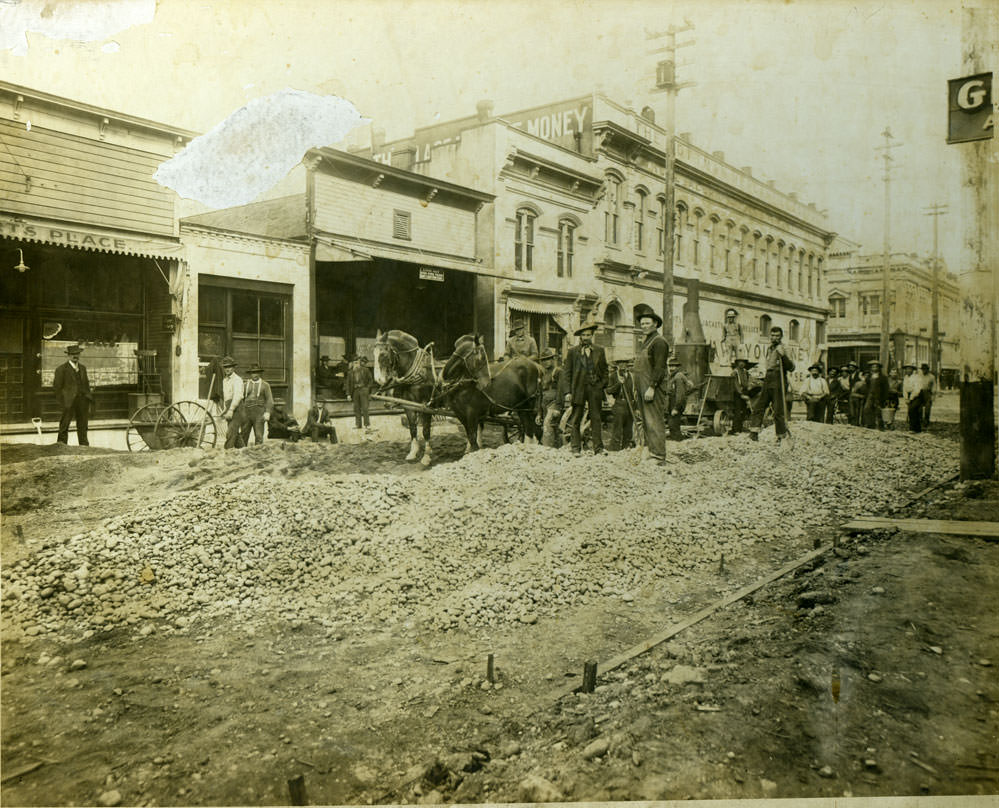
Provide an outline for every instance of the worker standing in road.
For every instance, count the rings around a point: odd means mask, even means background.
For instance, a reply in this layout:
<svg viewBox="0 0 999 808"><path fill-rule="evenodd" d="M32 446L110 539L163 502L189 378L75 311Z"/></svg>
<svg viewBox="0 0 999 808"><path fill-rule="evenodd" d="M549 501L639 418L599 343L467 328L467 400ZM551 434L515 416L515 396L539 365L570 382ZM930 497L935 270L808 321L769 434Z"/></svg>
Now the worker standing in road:
<svg viewBox="0 0 999 808"><path fill-rule="evenodd" d="M754 408L750 429L750 439L757 441L767 406L772 406L778 443L789 434L786 418L787 381L786 374L792 372L795 366L787 353L787 348L782 344L783 330L778 325L770 328L770 344L766 350L764 360L765 374L763 388Z"/></svg>
<svg viewBox="0 0 999 808"><path fill-rule="evenodd" d="M636 319L643 335L642 342L636 353L632 371L636 399L643 425L645 444L648 448L650 457L659 462L665 462L665 440L666 436L665 417L667 402L665 383L670 348L665 339L658 331L664 321L649 305L643 305L636 312Z"/></svg>
<svg viewBox="0 0 999 808"><path fill-rule="evenodd" d="M733 373L734 385L732 434L741 433L752 412L752 400L759 392L761 385L758 379L750 375L749 369L756 366L756 362L749 361L747 357L738 357L735 361L735 365Z"/></svg>
<svg viewBox="0 0 999 808"><path fill-rule="evenodd" d="M693 386L682 369L680 361L675 357L670 357L667 362L668 376L666 384L666 393L669 429L669 439L676 441L684 440L684 436L681 429L682 418L686 405L687 398Z"/></svg>
<svg viewBox="0 0 999 808"><path fill-rule="evenodd" d="M628 366L631 360L617 359L614 370L610 375L609 383L606 392L615 398L612 410L612 422L611 435L608 445L608 451L617 451L631 447L633 433L635 400L634 381Z"/></svg>
<svg viewBox="0 0 999 808"><path fill-rule="evenodd" d="M236 412L237 416L233 419L232 426L238 428L243 446L247 445L251 428L254 434L255 445L261 445L264 440L265 426L269 420L274 406L274 400L269 383L261 378L263 369L258 362L249 369L250 379L245 382L242 401Z"/></svg>
<svg viewBox="0 0 999 808"><path fill-rule="evenodd" d="M599 325L591 321L574 331L580 343L569 350L563 371L566 390L571 398L570 424L571 428L571 449L573 454L580 455L582 440L580 429L584 411L588 408L594 454L604 454L602 436L602 408L608 375L606 356L603 347L592 345L592 338Z"/></svg>
<svg viewBox="0 0 999 808"><path fill-rule="evenodd" d="M370 428L370 394L375 385L372 372L368 366L368 360L366 356L361 356L356 364L348 371L346 383L346 392L348 401L352 401L356 428L359 429L363 426L366 430Z"/></svg>
<svg viewBox="0 0 999 808"><path fill-rule="evenodd" d="M822 368L817 362L808 368L809 374L802 383L799 393L806 405L806 420L820 423L824 421L825 409L830 397L830 390L829 383L820 375Z"/></svg>
<svg viewBox="0 0 999 808"><path fill-rule="evenodd" d="M921 426L923 430L927 429L929 425L933 401L936 396L937 388L937 382L935 377L932 373L930 367L927 363L922 363L920 367L920 372L917 376L919 380L920 388L923 392L922 411L922 421Z"/></svg>
<svg viewBox="0 0 999 808"><path fill-rule="evenodd" d="M222 416L226 423L227 430L224 448L242 448L242 442L238 425L234 429L233 420L242 400L244 389L244 381L234 371L236 364L232 356L225 356L221 363L223 369L222 390Z"/></svg>

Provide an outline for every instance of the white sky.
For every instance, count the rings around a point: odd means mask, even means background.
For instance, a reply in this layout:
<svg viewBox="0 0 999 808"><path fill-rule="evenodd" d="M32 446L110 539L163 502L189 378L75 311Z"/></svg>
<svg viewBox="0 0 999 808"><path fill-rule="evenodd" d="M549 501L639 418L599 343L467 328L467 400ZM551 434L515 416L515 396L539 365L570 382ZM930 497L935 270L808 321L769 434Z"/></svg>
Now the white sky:
<svg viewBox="0 0 999 808"><path fill-rule="evenodd" d="M896 138L891 227L893 251L931 252L932 220L923 213L932 202L950 203L950 214L940 219L941 252L952 271L960 269L961 216L959 146L946 146L946 81L961 75L960 3L936 0L740 2L713 0L671 5L653 0L337 0L159 0L153 20L87 43L28 33L28 52L0 51L0 74L6 81L199 131L206 131L250 99L288 88L345 96L393 138L407 135L414 127L473 113L478 99L493 99L497 114L599 90L618 101L662 108L663 97L647 95L656 63L644 34L688 18L696 29L679 37L697 41L680 51L680 79L698 82L679 96L677 129L692 132L695 146L725 152L726 159L829 211L828 228L861 243L866 252L881 252L884 228L884 193L877 147L887 124Z"/></svg>

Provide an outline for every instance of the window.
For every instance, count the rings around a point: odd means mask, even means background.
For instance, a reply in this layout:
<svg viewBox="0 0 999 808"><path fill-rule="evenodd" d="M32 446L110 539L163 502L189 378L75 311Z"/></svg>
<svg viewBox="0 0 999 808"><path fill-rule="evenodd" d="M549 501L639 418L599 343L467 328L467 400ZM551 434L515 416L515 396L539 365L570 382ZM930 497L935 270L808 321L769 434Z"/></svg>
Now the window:
<svg viewBox="0 0 999 808"><path fill-rule="evenodd" d="M784 242L781 240L777 242L776 260L775 264L776 276L776 285L778 289L781 289L783 285L783 274Z"/></svg>
<svg viewBox="0 0 999 808"><path fill-rule="evenodd" d="M752 280L754 284L759 284L758 271L758 264L759 242L762 234L758 232L754 232L753 235L751 258Z"/></svg>
<svg viewBox="0 0 999 808"><path fill-rule="evenodd" d="M559 222L558 250L557 255L557 276L562 277L572 277L574 245L574 235L575 225L571 220L563 219Z"/></svg>
<svg viewBox="0 0 999 808"><path fill-rule="evenodd" d="M744 279L745 263L745 252L748 242L748 237L749 233L747 228L743 227L740 230L740 241L738 255L738 276L740 281Z"/></svg>
<svg viewBox="0 0 999 808"><path fill-rule="evenodd" d="M808 297L813 297L813 279L814 259L814 255L810 254L808 258L807 290Z"/></svg>
<svg viewBox="0 0 999 808"><path fill-rule="evenodd" d="M792 319L789 323L789 333L788 337L790 341L796 342L800 340L800 335L801 329L799 321Z"/></svg>
<svg viewBox="0 0 999 808"><path fill-rule="evenodd" d="M786 273L786 284L788 292L793 291L793 262L796 251L795 245L789 245L787 254Z"/></svg>
<svg viewBox="0 0 999 808"><path fill-rule="evenodd" d="M688 222L688 210L685 204L681 203L676 206L675 230L674 260L678 263L683 263L683 251L682 240L683 234ZM665 210L665 201L664 203L664 212Z"/></svg>
<svg viewBox="0 0 999 808"><path fill-rule="evenodd" d="M515 271L533 271L534 223L536 216L532 210L525 208L517 209L515 227Z"/></svg>
<svg viewBox="0 0 999 808"><path fill-rule="evenodd" d="M621 180L612 175L606 176L605 242L609 244L618 244L619 232L619 216L620 190Z"/></svg>
<svg viewBox="0 0 999 808"><path fill-rule="evenodd" d="M772 321L769 315L763 314L759 320L759 325L760 339L765 341L769 339L769 334L772 323Z"/></svg>
<svg viewBox="0 0 999 808"><path fill-rule="evenodd" d="M816 345L822 345L826 344L826 322L822 321L816 321Z"/></svg>
<svg viewBox="0 0 999 808"><path fill-rule="evenodd" d="M638 252L644 251L644 220L646 213L646 201L647 193L642 190L637 190L637 198L635 208L634 231L634 249Z"/></svg>
<svg viewBox="0 0 999 808"><path fill-rule="evenodd" d="M657 200L658 213L657 218L657 253L660 257L665 255L666 233L666 200L660 196Z"/></svg>
<svg viewBox="0 0 999 808"><path fill-rule="evenodd" d="M860 300L862 313L865 315L875 315L880 314L880 295L876 294L870 295L862 295Z"/></svg>
<svg viewBox="0 0 999 808"><path fill-rule="evenodd" d="M773 242L772 236L767 236L765 241L764 252L764 285L768 287L771 285L771 257L772 251L771 246Z"/></svg>
<svg viewBox="0 0 999 808"><path fill-rule="evenodd" d="M821 297L822 289L821 279L823 267L823 261L821 257L817 259L816 270L816 280L815 297Z"/></svg>
<svg viewBox="0 0 999 808"><path fill-rule="evenodd" d="M412 240L411 227L411 214L408 212L396 210L393 215L393 237L397 239Z"/></svg>
<svg viewBox="0 0 999 808"><path fill-rule="evenodd" d="M846 318L846 299L838 296L829 298L830 309L831 307L830 318Z"/></svg>
<svg viewBox="0 0 999 808"><path fill-rule="evenodd" d="M798 293L801 294L804 288L803 284L804 282L804 273L805 251L801 250L798 255L797 289Z"/></svg>
<svg viewBox="0 0 999 808"><path fill-rule="evenodd" d="M731 255L733 240L733 235L734 223L730 221L726 223L726 231L724 237L724 273L729 276L732 270L731 259Z"/></svg>
<svg viewBox="0 0 999 808"><path fill-rule="evenodd" d="M701 222L703 215L703 211L695 210L695 220L693 238L693 253L692 262L694 267L699 266L700 260L700 244Z"/></svg>
<svg viewBox="0 0 999 808"><path fill-rule="evenodd" d="M716 215L710 215L707 231L709 248L708 265L709 271L713 274L717 272L717 260L716 241L719 237L719 230L718 225L721 219Z"/></svg>

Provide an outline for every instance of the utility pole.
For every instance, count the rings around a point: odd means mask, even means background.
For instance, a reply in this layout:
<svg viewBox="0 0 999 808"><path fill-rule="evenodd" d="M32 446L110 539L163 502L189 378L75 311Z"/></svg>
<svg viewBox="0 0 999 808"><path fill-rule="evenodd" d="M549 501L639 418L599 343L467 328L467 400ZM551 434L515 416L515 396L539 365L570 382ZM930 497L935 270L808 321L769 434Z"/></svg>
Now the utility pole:
<svg viewBox="0 0 999 808"><path fill-rule="evenodd" d="M881 133L885 140L885 144L875 150L883 152L882 157L884 161L885 207L883 258L882 297L881 303L882 307L880 345L880 361L884 372L889 373L889 337L890 322L889 299L891 258L890 247L890 175L892 158L890 154L891 149L901 147L901 143L892 143L893 137L888 127Z"/></svg>
<svg viewBox="0 0 999 808"><path fill-rule="evenodd" d="M694 82L676 82L676 49L695 44L693 39L677 44L676 35L693 29L693 25L686 19L683 27L676 27L671 24L665 32L645 34L648 41L666 38L666 45L649 52L666 54L666 58L657 62L654 92L666 93L666 114L663 127L666 131L665 156L665 213L662 225L664 233L663 256L663 289L662 298L663 336L672 347L674 343L673 324L673 289L675 229L675 144L676 122L676 96L681 89L694 86Z"/></svg>
<svg viewBox="0 0 999 808"><path fill-rule="evenodd" d="M932 318L930 358L931 371L939 383L940 363L939 296L938 219L942 215L947 215L947 205L935 203L928 208L926 215L933 217L933 246L932 269L931 304Z"/></svg>

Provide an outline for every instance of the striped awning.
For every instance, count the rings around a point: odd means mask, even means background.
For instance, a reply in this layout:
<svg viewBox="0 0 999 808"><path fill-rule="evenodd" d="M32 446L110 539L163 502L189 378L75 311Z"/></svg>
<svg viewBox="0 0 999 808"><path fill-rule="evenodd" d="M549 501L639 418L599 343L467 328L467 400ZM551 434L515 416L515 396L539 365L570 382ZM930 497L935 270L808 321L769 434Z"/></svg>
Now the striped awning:
<svg viewBox="0 0 999 808"><path fill-rule="evenodd" d="M562 301L555 301L538 298L527 298L510 295L507 299L507 305L512 310L526 313L539 314L547 314L555 316L563 316L572 315L573 309L572 304Z"/></svg>
<svg viewBox="0 0 999 808"><path fill-rule="evenodd" d="M167 259L180 259L184 257L184 246L177 240L77 224L64 224L18 215L0 214L0 235L11 240L45 244L80 250Z"/></svg>

